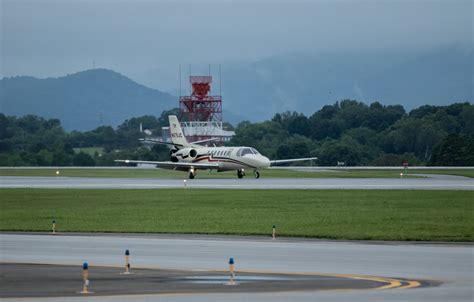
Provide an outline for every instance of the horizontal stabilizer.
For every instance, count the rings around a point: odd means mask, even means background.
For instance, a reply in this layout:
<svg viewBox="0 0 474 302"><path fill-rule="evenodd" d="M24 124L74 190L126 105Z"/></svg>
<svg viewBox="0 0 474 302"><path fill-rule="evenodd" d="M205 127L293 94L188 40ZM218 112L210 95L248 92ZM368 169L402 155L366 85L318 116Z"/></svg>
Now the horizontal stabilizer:
<svg viewBox="0 0 474 302"><path fill-rule="evenodd" d="M138 140L141 142L146 143L161 144L166 145L170 145L174 146L183 147L183 145L177 144L170 142L162 141L154 139L144 139L142 138Z"/></svg>
<svg viewBox="0 0 474 302"><path fill-rule="evenodd" d="M218 138L209 138L211 139L200 140L189 143L192 144L199 144L207 142L216 141L220 139Z"/></svg>

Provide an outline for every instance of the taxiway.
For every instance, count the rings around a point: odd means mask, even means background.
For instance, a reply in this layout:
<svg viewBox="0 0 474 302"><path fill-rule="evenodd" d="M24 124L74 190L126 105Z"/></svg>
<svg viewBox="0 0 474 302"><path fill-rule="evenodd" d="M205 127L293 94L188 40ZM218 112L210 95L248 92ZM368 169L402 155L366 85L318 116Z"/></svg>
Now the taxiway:
<svg viewBox="0 0 474 302"><path fill-rule="evenodd" d="M144 235L104 236L82 235L78 236L58 235L40 235L0 234L1 246L1 261L8 263L30 263L72 265L77 267L77 287L81 287L81 264L85 261L89 262L90 267L106 266L119 267L123 265L123 251L130 248L132 268L191 270L195 272L216 270L225 272L229 257L235 257L237 274L260 273L339 275L351 278L377 276L396 280L391 286L383 288L320 291L304 290L285 292L194 293L191 298L188 294L135 295L94 297L94 301L146 301L159 298L160 301L204 301L215 300L238 301L244 300L261 301L382 301L473 301L473 246L469 244L463 245L437 244L358 243L354 242L283 241L267 239L250 238L230 239L222 240L218 237L160 238ZM83 301L83 297L35 298L41 301ZM423 287L415 280L425 280L438 286ZM401 279L415 281L401 284L395 282ZM93 272L91 268L91 283L93 281Z"/></svg>

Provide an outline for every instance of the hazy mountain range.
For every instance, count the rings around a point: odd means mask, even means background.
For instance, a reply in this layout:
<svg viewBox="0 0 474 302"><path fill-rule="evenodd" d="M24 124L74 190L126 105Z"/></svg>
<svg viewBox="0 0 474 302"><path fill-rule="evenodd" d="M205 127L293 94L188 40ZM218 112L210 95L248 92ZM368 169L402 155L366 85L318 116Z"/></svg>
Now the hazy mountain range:
<svg viewBox="0 0 474 302"><path fill-rule="evenodd" d="M348 98L369 103L375 101L385 104L401 104L408 110L425 104L440 105L465 101L473 101L473 48L452 45L438 48L423 52L417 51L352 52L348 53L295 54L272 57L246 64L222 65L222 91L225 111L230 113L230 118L234 117L256 121L270 118L277 112L289 110L311 114L326 104L331 104L339 100ZM163 70L156 69L140 74L132 75L133 79L152 87L175 93L177 85L164 85L165 81L154 81L166 77ZM168 78L180 78L169 73Z"/></svg>
<svg viewBox="0 0 474 302"><path fill-rule="evenodd" d="M407 110L426 104L441 105L456 102L473 101L473 51L469 48L452 46L435 49L428 52L386 52L382 55L375 53L331 53L315 55L297 54L273 57L251 63L222 65L222 93L224 101L224 119L234 124L243 120L260 121L270 118L276 113L288 110L301 112L310 115L326 104L349 98L367 102L379 101L384 104L402 104ZM147 114L158 115L164 110L178 106L178 98L162 91L176 92L176 86L158 79L169 78L161 69L151 69L144 73L132 75L133 80L156 89L147 88L116 72L104 69L93 69L58 78L39 79L25 76L0 79L0 112L11 115L37 114L42 116L59 118L66 129L91 129L103 124L115 126L128 118Z"/></svg>
<svg viewBox="0 0 474 302"><path fill-rule="evenodd" d="M146 115L160 115L162 111L172 108L177 104L176 98L166 93L143 86L116 72L104 69L93 69L57 78L40 79L24 76L4 78L0 81L0 112L10 115L17 115L34 114L50 118L59 118L64 128L68 130L86 130L93 129L102 124L116 126L131 117Z"/></svg>

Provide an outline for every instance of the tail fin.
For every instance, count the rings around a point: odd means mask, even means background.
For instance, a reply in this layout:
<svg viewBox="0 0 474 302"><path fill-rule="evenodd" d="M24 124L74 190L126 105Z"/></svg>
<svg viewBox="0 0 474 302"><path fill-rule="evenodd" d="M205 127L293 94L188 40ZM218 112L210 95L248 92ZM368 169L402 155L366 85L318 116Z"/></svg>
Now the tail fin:
<svg viewBox="0 0 474 302"><path fill-rule="evenodd" d="M169 115L169 124L171 137L173 144L182 146L186 146L189 144L188 143L183 133L179 122L176 116L174 115Z"/></svg>

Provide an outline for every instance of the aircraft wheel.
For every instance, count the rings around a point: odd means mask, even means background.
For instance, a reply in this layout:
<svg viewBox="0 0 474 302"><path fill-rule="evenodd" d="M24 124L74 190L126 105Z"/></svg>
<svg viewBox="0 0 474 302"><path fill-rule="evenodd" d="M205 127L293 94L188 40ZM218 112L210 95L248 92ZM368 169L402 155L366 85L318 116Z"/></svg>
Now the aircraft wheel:
<svg viewBox="0 0 474 302"><path fill-rule="evenodd" d="M255 178L257 179L261 176L260 175L258 171L254 171Z"/></svg>
<svg viewBox="0 0 474 302"><path fill-rule="evenodd" d="M237 175L239 179L243 178L244 174L241 170L237 170Z"/></svg>
<svg viewBox="0 0 474 302"><path fill-rule="evenodd" d="M194 179L195 178L195 174L193 172L189 172L189 179Z"/></svg>

